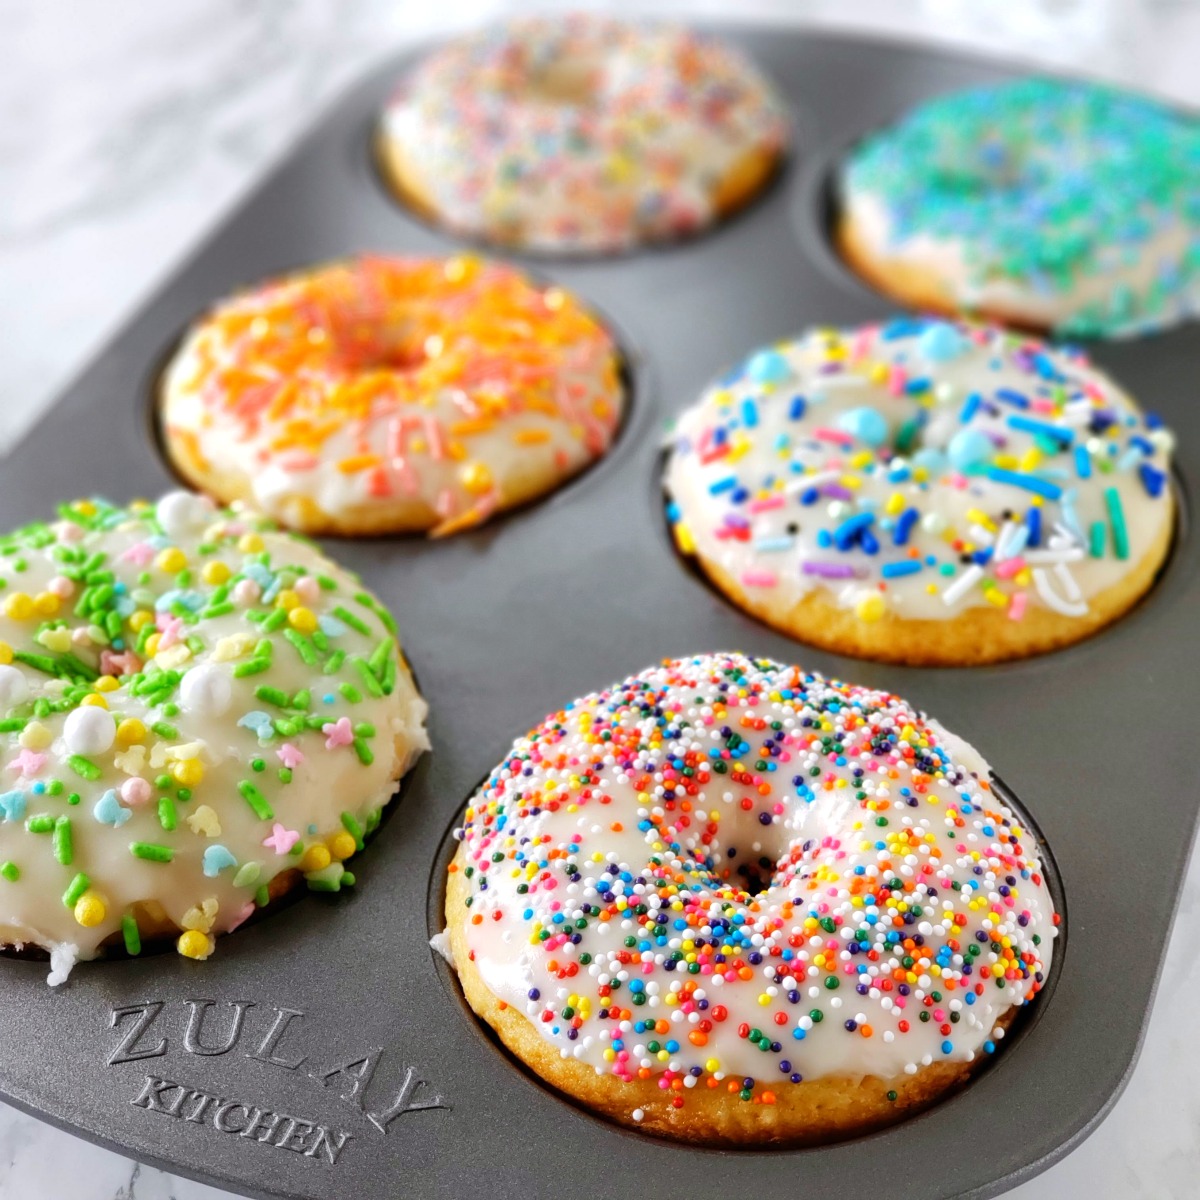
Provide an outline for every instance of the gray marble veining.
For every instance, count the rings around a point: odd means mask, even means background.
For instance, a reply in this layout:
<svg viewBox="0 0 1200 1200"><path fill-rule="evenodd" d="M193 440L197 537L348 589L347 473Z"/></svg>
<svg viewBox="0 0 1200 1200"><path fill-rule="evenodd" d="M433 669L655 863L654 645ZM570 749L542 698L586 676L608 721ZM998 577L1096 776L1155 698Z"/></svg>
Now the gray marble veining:
<svg viewBox="0 0 1200 1200"><path fill-rule="evenodd" d="M0 0L0 331L0 455L7 449L144 295L213 225L340 89L369 64L407 41L525 5L484 0L342 0L178 0L163 6L143 0ZM802 20L944 40L1099 71L1200 104L1200 80L1192 66L1200 37L1200 7L1146 1L944 0L859 0L744 0L738 11L743 18ZM1200 987L1200 862L1192 864L1142 1057L1129 1086L1100 1131L1047 1173L1010 1194L1015 1200L1169 1198L1200 1195L1200 1091L1194 1084L1200 1053L1193 998ZM0 1200L217 1200L227 1194L141 1166L0 1105ZM730 12L721 0L671 0L638 8L678 15ZM1044 12L1058 13L1058 32L1047 31Z"/></svg>

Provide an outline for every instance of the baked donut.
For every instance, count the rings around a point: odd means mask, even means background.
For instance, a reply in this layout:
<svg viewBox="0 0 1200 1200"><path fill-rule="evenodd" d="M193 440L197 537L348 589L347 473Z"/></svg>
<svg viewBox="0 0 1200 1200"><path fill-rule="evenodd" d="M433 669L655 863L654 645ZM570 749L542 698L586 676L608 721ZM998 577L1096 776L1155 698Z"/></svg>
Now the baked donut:
<svg viewBox="0 0 1200 1200"><path fill-rule="evenodd" d="M646 27L608 18L578 14L562 18L539 16L516 19L453 41L428 56L400 85L383 112L378 151L388 182L406 203L457 233L527 250L564 253L607 253L696 232L752 200L775 170L787 140L787 121L776 91L746 57L723 42L671 27Z"/></svg>
<svg viewBox="0 0 1200 1200"><path fill-rule="evenodd" d="M1174 507L1168 476L1173 437L1076 349L1058 348L1001 329L925 319L903 319L844 331L817 331L757 352L710 389L678 420L664 482L677 544L737 606L796 638L839 653L919 665L963 665L1018 658L1071 644L1121 616L1150 588L1171 547Z"/></svg>
<svg viewBox="0 0 1200 1200"><path fill-rule="evenodd" d="M850 154L841 173L839 241L845 257L871 284L908 307L950 313L968 312L1017 325L1072 336L1123 336L1163 328L1197 312L1200 301L1200 122L1145 97L1094 83L1028 78L940 96L917 107L895 125L867 138Z"/></svg>
<svg viewBox="0 0 1200 1200"><path fill-rule="evenodd" d="M423 723L426 710L400 649L392 617L352 574L258 516L218 510L193 493L174 492L152 505L82 500L61 507L59 521L30 524L0 542L0 945L39 947L51 955L50 983L62 983L76 960L93 958L111 941L136 954L147 940L176 934L179 954L199 960L212 954L215 938L303 879L315 890L336 891L354 880L343 864L374 828L399 779L428 745Z"/></svg>
<svg viewBox="0 0 1200 1200"><path fill-rule="evenodd" d="M183 478L226 503L244 498L289 527L310 533L457 532L552 489L607 450L625 405L619 355L613 339L573 296L557 287L536 284L511 267L470 257L428 259L375 256L334 264L285 278L226 300L193 328L165 372L161 388L162 425L167 451Z"/></svg>
<svg viewBox="0 0 1200 1200"><path fill-rule="evenodd" d="M765 659L723 654L665 662L551 715L515 745L467 805L446 892L447 938L467 1001L531 1070L590 1109L657 1134L708 1144L813 1143L872 1129L928 1104L968 1077L995 1049L1015 1015L1045 984L1058 922L1033 837L992 789L987 765L975 750L892 694L848 685Z"/></svg>

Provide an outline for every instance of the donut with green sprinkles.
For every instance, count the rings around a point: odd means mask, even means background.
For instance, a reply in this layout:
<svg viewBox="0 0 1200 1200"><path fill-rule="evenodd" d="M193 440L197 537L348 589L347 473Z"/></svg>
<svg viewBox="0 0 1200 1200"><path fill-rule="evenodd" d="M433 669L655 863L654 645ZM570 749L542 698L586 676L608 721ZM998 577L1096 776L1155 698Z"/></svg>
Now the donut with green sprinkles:
<svg viewBox="0 0 1200 1200"><path fill-rule="evenodd" d="M796 638L847 654L917 664L972 665L1041 653L1080 640L1120 617L1150 589L1170 550L1176 516L1170 477L1174 436L1074 347L1059 347L999 327L924 318L905 318L844 330L820 329L756 351L712 384L675 425L664 482L676 544L739 606Z"/></svg>
<svg viewBox="0 0 1200 1200"><path fill-rule="evenodd" d="M344 864L376 825L397 781L427 746L424 704L411 677L392 616L358 579L304 542L249 511L218 509L190 492L174 492L157 501L117 506L95 498L62 505L55 520L28 525L0 538L0 933L4 944L38 946L51 957L50 984L63 983L76 961L94 958L110 945L137 955L148 944L171 936L180 954L201 961L212 953L217 939L301 879L316 890L336 891L354 881Z"/></svg>
<svg viewBox="0 0 1200 1200"><path fill-rule="evenodd" d="M840 177L842 216L839 235L848 259L873 282L908 306L983 315L1070 336L1119 337L1162 329L1194 315L1200 305L1200 120L1143 96L1091 82L1025 78L936 97L864 141L850 154Z"/></svg>
<svg viewBox="0 0 1200 1200"><path fill-rule="evenodd" d="M467 805L450 873L445 940L469 1001L515 1052L548 1081L615 1118L660 1134L713 1143L815 1141L876 1126L937 1097L994 1053L1014 1015L1046 985L1058 923L1035 838L995 789L987 764L973 748L893 694L849 685L766 659L716 653L666 662L565 706L517 741Z"/></svg>

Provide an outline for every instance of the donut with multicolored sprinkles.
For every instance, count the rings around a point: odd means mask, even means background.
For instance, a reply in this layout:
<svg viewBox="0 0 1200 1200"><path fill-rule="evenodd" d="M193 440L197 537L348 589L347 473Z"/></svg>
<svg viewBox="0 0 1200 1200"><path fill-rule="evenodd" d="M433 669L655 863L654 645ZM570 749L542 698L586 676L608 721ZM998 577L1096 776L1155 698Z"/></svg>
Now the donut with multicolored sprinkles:
<svg viewBox="0 0 1200 1200"><path fill-rule="evenodd" d="M1031 655L1075 643L1121 616L1149 590L1170 549L1175 507L1169 480L1173 437L1079 351L991 327L914 318L845 330L819 330L758 351L714 384L676 424L664 480L676 542L739 607L796 638L842 653L921 665L980 664Z"/></svg>
<svg viewBox="0 0 1200 1200"><path fill-rule="evenodd" d="M972 748L893 694L849 685L766 659L718 653L663 663L553 713L514 746L468 803L449 875L445 940L471 1006L536 1074L588 1107L653 1133L705 1144L813 1143L878 1127L926 1105L963 1081L995 1051L1013 1019L1045 986L1058 924L1034 837L992 789L987 764Z"/></svg>
<svg viewBox="0 0 1200 1200"><path fill-rule="evenodd" d="M724 41L678 28L577 13L516 18L454 40L429 55L399 85L384 110L379 142L381 162L388 180L403 200L456 232L507 246L546 253L603 254L696 233L750 201L769 180L785 149L789 128L780 96L750 60Z"/></svg>
<svg viewBox="0 0 1200 1200"><path fill-rule="evenodd" d="M214 951L215 939L295 884L335 892L355 881L343 863L362 846L403 775L428 744L424 728L426 707L411 678L391 615L354 576L258 515L217 509L191 492L121 507L93 498L61 506L57 521L30 524L0 539L0 945L38 947L50 954L52 985L114 941L136 955L146 941L174 935L180 955L203 960Z"/></svg>
<svg viewBox="0 0 1200 1200"><path fill-rule="evenodd" d="M226 503L245 499L288 527L310 534L457 533L553 489L608 450L626 403L619 354L613 338L570 292L535 282L511 266L470 256L435 258L363 256L274 280L223 301L193 326L163 376L160 400L165 447L184 479Z"/></svg>
<svg viewBox="0 0 1200 1200"><path fill-rule="evenodd" d="M1160 330L1198 313L1200 304L1200 120L1140 95L1091 82L1027 78L935 97L854 148L841 172L838 238L846 258L867 280L908 307L951 314L966 313L1067 336L1118 337Z"/></svg>

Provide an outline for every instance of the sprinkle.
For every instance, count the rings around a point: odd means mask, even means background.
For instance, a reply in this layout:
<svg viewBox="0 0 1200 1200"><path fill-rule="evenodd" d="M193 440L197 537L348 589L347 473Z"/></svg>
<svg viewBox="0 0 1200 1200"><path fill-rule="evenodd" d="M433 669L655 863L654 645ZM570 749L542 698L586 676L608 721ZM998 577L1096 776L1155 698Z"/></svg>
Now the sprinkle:
<svg viewBox="0 0 1200 1200"><path fill-rule="evenodd" d="M164 845L138 841L130 842L129 848L132 855L140 859L161 863L168 863L172 861L175 853L173 849Z"/></svg>
<svg viewBox="0 0 1200 1200"><path fill-rule="evenodd" d="M259 789L251 782L246 779L238 783L238 791L248 804L257 817L261 820L272 820L274 816L273 810Z"/></svg>
<svg viewBox="0 0 1200 1200"><path fill-rule="evenodd" d="M1107 487L1104 493L1105 503L1108 511L1112 534L1113 545L1115 556L1121 560L1129 559L1129 543L1123 508L1118 489L1114 487Z"/></svg>

